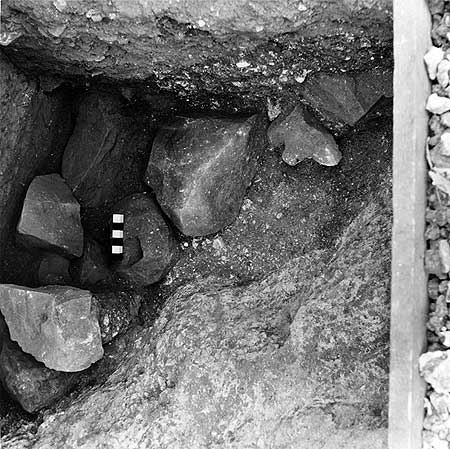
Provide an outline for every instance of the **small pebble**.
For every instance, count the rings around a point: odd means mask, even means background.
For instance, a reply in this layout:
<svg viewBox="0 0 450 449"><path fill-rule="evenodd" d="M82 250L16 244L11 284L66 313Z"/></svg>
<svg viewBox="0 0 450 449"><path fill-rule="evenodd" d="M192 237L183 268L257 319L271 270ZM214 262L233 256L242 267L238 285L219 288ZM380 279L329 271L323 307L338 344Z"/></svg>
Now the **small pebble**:
<svg viewBox="0 0 450 449"><path fill-rule="evenodd" d="M431 224L426 227L425 235L425 239L428 240L436 240L440 238L440 227L435 224Z"/></svg>
<svg viewBox="0 0 450 449"><path fill-rule="evenodd" d="M426 269L429 274L434 274L440 278L442 278L444 274L442 270L441 261L439 251L434 249L426 250L425 259L425 265Z"/></svg>
<svg viewBox="0 0 450 449"><path fill-rule="evenodd" d="M444 130L444 126L447 126L442 123L443 118L446 114L450 115L450 113L446 113L441 116L437 115L432 115L428 123L430 129L433 134L436 135L440 136Z"/></svg>
<svg viewBox="0 0 450 449"><path fill-rule="evenodd" d="M251 64L246 61L243 60L236 63L236 65L238 68L246 68L250 66L250 65Z"/></svg>
<svg viewBox="0 0 450 449"><path fill-rule="evenodd" d="M440 123L445 127L450 128L450 112L448 112L441 115L440 119Z"/></svg>
<svg viewBox="0 0 450 449"><path fill-rule="evenodd" d="M440 85L444 88L446 88L449 84L449 79L450 61L447 59L443 59L439 64L437 70L437 79Z"/></svg>
<svg viewBox="0 0 450 449"><path fill-rule="evenodd" d="M450 156L450 132L446 132L442 134L440 140L440 153L446 156Z"/></svg>
<svg viewBox="0 0 450 449"><path fill-rule="evenodd" d="M442 238L439 242L439 252L441 261L442 269L444 273L448 273L450 270L450 246L447 240L443 239Z"/></svg>
<svg viewBox="0 0 450 449"><path fill-rule="evenodd" d="M442 97L435 93L434 93L429 96L426 104L426 108L429 112L437 114L442 114L446 112L450 111L450 98Z"/></svg>
<svg viewBox="0 0 450 449"><path fill-rule="evenodd" d="M428 281L428 295L431 299L435 299L436 300L439 294L440 290L439 288L440 286L439 282L437 278L433 278Z"/></svg>
<svg viewBox="0 0 450 449"><path fill-rule="evenodd" d="M444 51L440 48L432 46L430 50L425 54L424 59L428 71L428 75L431 80L435 80L437 75L438 65L443 60L445 55Z"/></svg>
<svg viewBox="0 0 450 449"><path fill-rule="evenodd" d="M445 293L447 291L448 285L448 281L443 281L439 283L438 291L441 293ZM450 327L449 328L450 330Z"/></svg>

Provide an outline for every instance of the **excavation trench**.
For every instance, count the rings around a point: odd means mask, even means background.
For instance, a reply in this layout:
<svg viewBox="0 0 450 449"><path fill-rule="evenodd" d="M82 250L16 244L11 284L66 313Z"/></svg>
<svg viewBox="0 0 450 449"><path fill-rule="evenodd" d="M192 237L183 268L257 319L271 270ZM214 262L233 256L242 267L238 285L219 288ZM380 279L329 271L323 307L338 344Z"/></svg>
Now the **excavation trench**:
<svg viewBox="0 0 450 449"><path fill-rule="evenodd" d="M392 72L375 61L340 73L313 73L301 82L301 91L287 89L239 102L239 94L231 89L207 98L209 90L199 83L199 101L194 101L174 84L162 89L151 83L108 78L88 82L76 69L72 77L59 62L51 73L51 59L45 59L45 73L38 73L33 61L26 70L27 41L21 41L0 58L0 82L6 93L1 103L0 204L1 307L6 323L0 323L2 337L0 426L4 448L35 447L133 448L232 447L385 448L388 396L392 130ZM53 299L62 290L82 289L89 298L87 316L99 325L104 355L94 360L91 346L78 346L69 363L79 366L83 357L91 366L83 370L48 369L61 362L48 330L46 351L31 356L22 334L39 335L52 316L41 316L38 332L28 305L25 315L15 314L7 304L23 304L43 289ZM116 212L125 215L123 258L111 256L111 218ZM80 336L79 308L70 309L63 300L57 314L71 313L68 326L61 317L54 321ZM79 206L81 241L77 221L71 221Z"/></svg>

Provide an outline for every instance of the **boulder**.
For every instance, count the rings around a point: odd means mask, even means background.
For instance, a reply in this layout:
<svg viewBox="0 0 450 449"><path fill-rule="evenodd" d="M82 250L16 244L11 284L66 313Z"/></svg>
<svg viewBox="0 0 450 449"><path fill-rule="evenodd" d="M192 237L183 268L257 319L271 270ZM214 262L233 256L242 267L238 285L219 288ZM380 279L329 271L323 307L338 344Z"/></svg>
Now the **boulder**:
<svg viewBox="0 0 450 449"><path fill-rule="evenodd" d="M23 207L19 223L17 227L18 239L24 246L57 252L64 256L73 257L81 256L83 249L83 231L80 218L80 207L66 183L57 173L36 177L29 186Z"/></svg>
<svg viewBox="0 0 450 449"><path fill-rule="evenodd" d="M246 285L234 286L218 284L208 279L186 284L170 297L153 326L137 330L124 360L106 381L69 404L64 404L46 414L35 436L21 436L17 447L33 438L34 449L55 447L95 449L105 448L165 449L218 447L226 448L266 447L275 448L296 447L342 449L378 449L387 447L386 421L388 398L390 238L390 193L386 182L384 195L367 203L340 238L335 247L296 258L264 279Z"/></svg>
<svg viewBox="0 0 450 449"><path fill-rule="evenodd" d="M353 126L364 116L375 103L383 97L393 97L392 78L392 70L374 70L364 72L351 74L332 74L322 73L314 75L305 82L302 87L302 96L310 106L320 114L329 128L337 132L341 132L349 126Z"/></svg>
<svg viewBox="0 0 450 449"><path fill-rule="evenodd" d="M96 315L92 309L92 296L89 291L63 286L50 286L34 289L15 285L1 284L0 289L0 310L3 314L9 329L11 339L18 343L24 352L33 355L35 359L45 364L48 368L60 371L72 372L84 370L103 356L99 326Z"/></svg>
<svg viewBox="0 0 450 449"><path fill-rule="evenodd" d="M148 158L151 122L147 117L143 117L134 109L127 108L124 100L121 96L93 91L81 97L74 131L67 144L62 161L62 175L72 190L74 195L84 208L95 208L113 203L143 187L141 180Z"/></svg>
<svg viewBox="0 0 450 449"><path fill-rule="evenodd" d="M231 106L251 110L255 103L283 90L292 92L300 88L305 72L340 69L348 71L359 67L392 65L392 0L329 0L325 9L321 0L308 0L293 2L285 0L274 3L264 0L186 0L179 2L164 0L116 0L112 3L96 0L80 0L69 2L65 0L9 0L2 10L2 29L8 44L4 49L16 62L34 73L56 73L76 78L143 81L142 88L177 91L192 104L222 110L232 100Z"/></svg>
<svg viewBox="0 0 450 449"><path fill-rule="evenodd" d="M33 413L44 407L47 407L66 394L72 389L75 383L75 378L73 374L60 372L49 369L43 364L37 361L30 355L23 352L17 344L8 339L4 343L0 355L0 379L7 392L29 413Z"/></svg>
<svg viewBox="0 0 450 449"><path fill-rule="evenodd" d="M284 150L281 156L285 162L290 165L295 165L305 159L312 158L321 165L330 166L337 165L341 159L342 155L332 135L317 123L313 125L309 123L305 120L305 113L301 106L296 106L287 116L277 118L270 126L268 132L269 142L274 148L284 144Z"/></svg>
<svg viewBox="0 0 450 449"><path fill-rule="evenodd" d="M69 273L70 260L56 254L48 253L40 260L38 271L38 280L40 285L64 285L71 284L72 279Z"/></svg>
<svg viewBox="0 0 450 449"><path fill-rule="evenodd" d="M70 272L76 284L82 287L90 287L103 281L107 281L111 279L111 273L108 267L108 260L104 248L95 240L88 237L85 237L83 254L82 257L73 261L70 267Z"/></svg>
<svg viewBox="0 0 450 449"><path fill-rule="evenodd" d="M197 118L179 117L162 128L155 138L145 180L155 193L158 203L182 233L189 236L201 236L215 233L234 221L238 214L247 189L256 173L259 158L265 147L265 123L262 117L255 115L247 119L227 118Z"/></svg>
<svg viewBox="0 0 450 449"><path fill-rule="evenodd" d="M144 193L128 196L114 206L114 213L124 214L124 258L115 265L115 271L122 277L138 285L150 285L161 279L167 272L174 262L177 255L177 244L173 234L154 200Z"/></svg>

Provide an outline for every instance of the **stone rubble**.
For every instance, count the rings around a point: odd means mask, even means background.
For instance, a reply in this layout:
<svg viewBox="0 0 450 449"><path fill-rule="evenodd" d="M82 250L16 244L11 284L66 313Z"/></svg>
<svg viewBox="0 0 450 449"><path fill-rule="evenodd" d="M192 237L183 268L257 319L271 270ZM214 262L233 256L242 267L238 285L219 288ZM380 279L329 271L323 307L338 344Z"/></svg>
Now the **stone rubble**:
<svg viewBox="0 0 450 449"><path fill-rule="evenodd" d="M429 135L426 154L429 167L429 173L431 184L428 189L428 202L426 212L426 225L425 236L427 243L425 258L425 265L428 275L429 315L427 325L428 351L420 356L419 365L421 374L429 385L425 405L426 411L423 426L423 449L450 449L450 443L450 298L450 247L449 243L450 225L450 94L449 84L450 62L448 51L450 33L450 14L444 11L444 1L429 2L433 18L433 28L432 33L433 45L423 58L432 84L432 91L425 105L426 110L430 113L429 124Z"/></svg>
<svg viewBox="0 0 450 449"><path fill-rule="evenodd" d="M83 249L83 231L80 219L80 207L69 188L59 174L55 174L35 177L28 188L19 223L17 227L18 239L23 245L32 249L36 248L58 253L72 258L81 256Z"/></svg>
<svg viewBox="0 0 450 449"><path fill-rule="evenodd" d="M44 407L48 406L65 394L72 388L75 382L75 375L71 373L66 373L53 370L48 368L42 363L38 362L30 355L23 352L18 345L7 338L4 338L0 355L0 378L4 387L13 398L29 413L33 413Z"/></svg>
<svg viewBox="0 0 450 449"><path fill-rule="evenodd" d="M14 285L0 284L0 310L5 318L12 339L18 343L24 352L33 355L35 359L43 363L50 369L67 372L75 372L84 370L103 356L103 350L101 341L100 330L96 315L92 307L92 296L90 292L71 287L59 286L50 286L38 288L30 288Z"/></svg>
<svg viewBox="0 0 450 449"><path fill-rule="evenodd" d="M265 121L261 116L255 115L246 119L228 119L179 117L162 128L155 138L146 175L146 182L153 190L159 204L175 225L183 234L194 237L212 234L220 230L234 221L238 214L247 189L256 173L259 158L264 149L266 140Z"/></svg>

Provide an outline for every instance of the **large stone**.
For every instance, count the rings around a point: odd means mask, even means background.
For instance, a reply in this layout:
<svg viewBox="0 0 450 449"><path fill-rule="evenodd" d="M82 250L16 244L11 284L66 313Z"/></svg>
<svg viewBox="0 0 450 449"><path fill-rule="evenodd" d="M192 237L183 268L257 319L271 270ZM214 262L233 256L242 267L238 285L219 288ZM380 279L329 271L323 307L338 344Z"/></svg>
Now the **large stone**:
<svg viewBox="0 0 450 449"><path fill-rule="evenodd" d="M80 219L80 206L64 181L57 173L48 175L36 177L29 186L23 206L21 217L17 229L19 241L26 246L57 252L70 257L80 257L83 251L83 231Z"/></svg>
<svg viewBox="0 0 450 449"><path fill-rule="evenodd" d="M0 276L2 281L17 282L28 269L30 261L24 252L18 253L13 245L16 226L20 216L21 209L27 188L36 175L55 170L53 166L58 164L71 129L70 107L66 93L60 90L51 94L46 94L40 90L37 83L17 70L0 51L0 208L2 212L0 223Z"/></svg>
<svg viewBox="0 0 450 449"><path fill-rule="evenodd" d="M321 165L330 166L337 165L341 159L342 155L332 135L325 129L317 124L308 123L305 119L305 113L301 106L297 106L286 116L277 118L270 126L268 132L269 142L274 148L284 144L284 149L282 157L285 162L290 165L295 165L305 159L312 158Z"/></svg>
<svg viewBox="0 0 450 449"><path fill-rule="evenodd" d="M255 115L247 119L228 119L179 117L161 129L155 139L146 175L146 181L153 189L160 205L180 231L189 236L200 236L215 233L231 223L237 217L246 191L256 172L258 160L265 147L265 124L262 117Z"/></svg>
<svg viewBox="0 0 450 449"><path fill-rule="evenodd" d="M215 284L211 279L191 283L178 290L165 304L157 321L151 328L136 330L124 361L105 382L73 402L48 413L33 438L34 449L57 447L84 449L144 448L173 449L218 447L223 448L265 447L270 448L385 449L389 355L390 200L387 181L383 187L386 194L367 203L334 247L295 259L263 280L235 287ZM27 443L31 438L24 434L14 447Z"/></svg>
<svg viewBox="0 0 450 449"><path fill-rule="evenodd" d="M4 342L0 355L0 379L7 392L28 412L32 413L50 405L63 396L68 393L75 383L75 378L73 374L60 372L49 369L43 364L38 362L30 355L23 352L18 345L8 339Z"/></svg>
<svg viewBox="0 0 450 449"><path fill-rule="evenodd" d="M142 187L142 178L148 158L151 121L144 118L134 109L127 108L124 98L115 95L93 91L81 98L78 111L75 128L65 150L62 163L62 175L72 189L73 193L83 207L97 207L113 203L134 192Z"/></svg>
<svg viewBox="0 0 450 449"><path fill-rule="evenodd" d="M127 197L114 206L114 213L124 214L124 259L115 265L115 271L123 277L138 285L150 285L161 279L167 272L174 262L177 255L177 243L171 230L161 213L156 203L147 195L143 193Z"/></svg>
<svg viewBox="0 0 450 449"><path fill-rule="evenodd" d="M327 125L338 133L349 126L353 126L364 116L375 103L383 97L392 97L392 70L374 70L352 74L329 74L323 73L313 76L304 83L302 89L302 95L313 109L320 113Z"/></svg>
<svg viewBox="0 0 450 449"><path fill-rule="evenodd" d="M258 99L263 103L268 96L279 94L281 90L293 92L300 87L305 71L351 69L370 66L391 65L392 27L392 0L329 0L325 9L321 0L288 1L244 0L186 0L179 2L164 0L117 0L111 3L99 0L8 0L2 9L2 29L9 42L4 49L22 66L36 73L40 72L73 76L81 75L90 79L143 80L146 86L181 92L192 103L220 109L233 97L233 106L252 108Z"/></svg>
<svg viewBox="0 0 450 449"><path fill-rule="evenodd" d="M58 286L51 286L34 289L20 286L3 284L0 288L0 309L4 316L8 326L12 340L16 341L26 353L33 355L38 361L42 362L49 368L60 371L72 372L84 370L103 356L103 351L97 317L92 308L92 297L90 292L70 287Z"/></svg>

